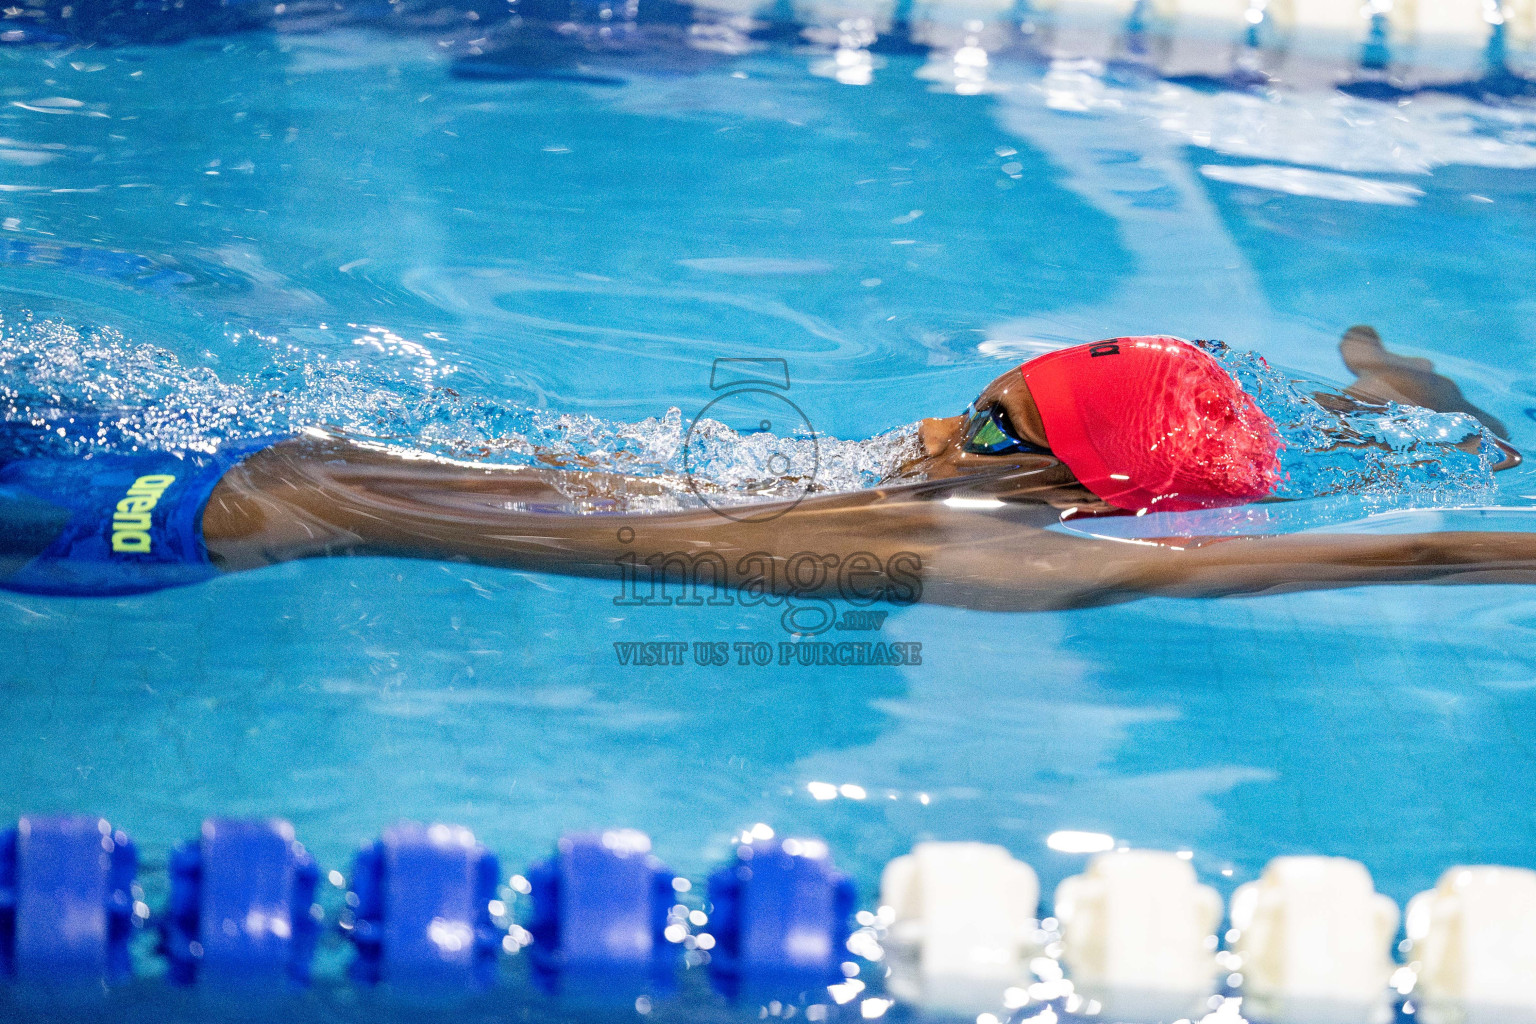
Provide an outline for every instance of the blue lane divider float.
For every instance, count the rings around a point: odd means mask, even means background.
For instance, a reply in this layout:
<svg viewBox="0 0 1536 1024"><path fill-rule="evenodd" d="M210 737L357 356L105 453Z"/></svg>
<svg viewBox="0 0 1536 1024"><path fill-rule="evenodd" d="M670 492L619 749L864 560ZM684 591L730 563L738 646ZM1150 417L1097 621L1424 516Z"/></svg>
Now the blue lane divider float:
<svg viewBox="0 0 1536 1024"><path fill-rule="evenodd" d="M475 840L470 830L458 826L403 823L386 830L380 839L360 849L354 861L352 892L356 902L349 930L358 955L353 964L353 977L366 984L386 982L404 987L435 988L485 988L494 981L500 938L488 909L497 892L498 858Z"/></svg>
<svg viewBox="0 0 1536 1024"><path fill-rule="evenodd" d="M1222 899L1197 881L1189 855L1120 849L1102 853L1056 889L1053 918L1033 920L1039 896L1034 873L1000 848L929 843L886 867L880 913L861 913L859 935L850 933L856 892L819 839L779 839L763 824L741 838L731 861L709 877L707 908L691 910L676 899L691 888L654 857L647 836L626 830L568 836L515 887L533 898L528 931L512 926L505 948L529 942L535 980L564 993L610 1000L670 988L685 945L690 966L708 961L715 986L736 998L804 1000L821 1008L849 1002L866 988L850 955L880 961L885 929L893 956L889 992L906 988L929 1005L1025 1007L1057 1003L1065 1014L1110 1012L1111 1002L1173 1001L1185 1017L1227 1003L1233 990L1275 1020L1300 1000L1352 1006L1351 1019L1380 1016L1394 1005L1401 1020L1422 1000L1437 1019L1475 1009L1502 1024L1511 1008L1536 1013L1536 872L1518 868L1458 866L1410 904L1405 967L1389 956L1398 913L1357 862L1321 857L1278 858L1235 894L1224 934ZM322 917L314 901L318 870L286 822L211 819L169 859L169 901L157 924L174 983L238 980L272 990L306 984ZM406 990L467 991L493 983L508 909L498 898L498 860L463 827L401 824L358 852L341 926L355 945L354 978ZM27 816L0 834L0 975L36 985L97 987L126 977L134 920L150 916L135 887L137 855L127 836L96 816ZM1297 958L1291 952L1342 941L1352 952ZM891 1000L870 995L859 1006L866 1020L883 1015ZM902 985L896 973L916 967L922 985ZM1172 954L1185 965L1173 980Z"/></svg>
<svg viewBox="0 0 1536 1024"><path fill-rule="evenodd" d="M711 962L719 987L729 995L762 987L823 985L841 980L840 964L846 959L846 944L851 932L849 921L856 907L856 889L851 879L834 868L826 844L817 839L773 838L751 838L737 846L735 860L710 876L707 890L714 909L712 932L716 940Z"/></svg>
<svg viewBox="0 0 1536 1024"><path fill-rule="evenodd" d="M175 849L169 861L170 895L161 929L162 951L169 961L171 980L187 985L201 977L226 984L263 985L287 981L297 985L306 984L322 917L314 899L319 873L314 861L295 839L292 826L282 820L239 820L214 818L204 821L199 838Z"/></svg>
<svg viewBox="0 0 1536 1024"><path fill-rule="evenodd" d="M579 834L561 838L554 856L531 867L527 874L533 911L527 929L533 939L530 952L536 980L549 991L579 989L583 981L600 982L599 988L626 993L647 986L669 988L681 949L667 939L668 915L674 901L674 879L670 870L652 854L650 837L635 830L612 830L597 834Z"/></svg>
<svg viewBox="0 0 1536 1024"><path fill-rule="evenodd" d="M1536 1010L1536 871L1511 867L1456 867L1410 905L1407 966L1396 968L1389 951L1399 914L1356 861L1317 857L1275 858L1261 877L1236 891L1220 953L1221 898L1198 881L1188 855L1119 849L1101 854L1057 888L1053 918L1031 919L1039 897L1033 872L998 847L930 843L886 867L880 913L861 913L858 942L850 931L857 893L818 839L784 838L760 824L742 837L731 861L711 875L705 910L676 902L691 886L658 861L642 832L614 831L563 837L552 856L510 883L532 898L527 932L513 925L504 947L528 943L536 984L570 995L607 1002L670 989L685 945L691 967L708 961L715 987L736 998L801 1000L819 1006L848 1003L866 988L848 954L881 961L880 936L886 928L894 959L888 992L912 989L926 1005L963 995L963 1003L1016 1009L1058 1002L1064 1013L1112 1013L1111 1003L1144 1006L1148 991L1186 1015L1226 1004L1232 989L1275 1020L1297 1002L1356 1007L1351 1017L1380 1016L1395 1005L1402 1020L1421 999L1441 1009ZM174 983L306 984L323 917L314 901L318 870L285 821L210 820L169 858L170 893L157 928ZM508 909L498 896L498 861L465 828L401 823L358 852L341 928L353 938L355 979L411 990L473 990L493 984ZM129 974L129 935L150 910L137 898L135 844L101 817L27 817L0 833L0 974L47 986L112 983ZM1298 958L1285 950L1314 948L1323 935L1353 952ZM864 1018L883 1015L890 1000L871 995L859 1006ZM1175 991L1168 957L1177 951L1184 966ZM905 987L896 972L916 968L923 984Z"/></svg>
<svg viewBox="0 0 1536 1024"><path fill-rule="evenodd" d="M133 885L137 868L137 851L124 833L113 829L105 819L89 816L23 816L15 828L0 832L0 971L26 981L65 983L117 980L130 972L128 941L133 926Z"/></svg>

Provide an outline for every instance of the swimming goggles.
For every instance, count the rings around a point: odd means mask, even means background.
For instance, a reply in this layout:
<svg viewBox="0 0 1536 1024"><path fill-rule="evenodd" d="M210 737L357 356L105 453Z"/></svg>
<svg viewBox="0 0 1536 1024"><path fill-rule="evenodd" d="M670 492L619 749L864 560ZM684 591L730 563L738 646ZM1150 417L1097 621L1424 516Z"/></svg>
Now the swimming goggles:
<svg viewBox="0 0 1536 1024"><path fill-rule="evenodd" d="M1034 444L1019 437L1002 405L996 402L984 410L978 411L973 402L966 410L962 449L965 453L984 455L1000 455L1020 453L1050 454L1049 449Z"/></svg>

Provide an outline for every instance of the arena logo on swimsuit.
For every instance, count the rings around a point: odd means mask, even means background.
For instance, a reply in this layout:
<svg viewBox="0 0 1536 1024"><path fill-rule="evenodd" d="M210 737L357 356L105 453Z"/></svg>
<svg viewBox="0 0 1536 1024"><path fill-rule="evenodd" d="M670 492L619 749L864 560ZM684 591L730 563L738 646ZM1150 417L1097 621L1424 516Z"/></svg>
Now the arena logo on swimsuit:
<svg viewBox="0 0 1536 1024"><path fill-rule="evenodd" d="M176 480L176 476L165 474L154 474L139 477L128 490L126 497L117 503L112 525L112 551L119 553L148 553L151 549L151 513L164 493Z"/></svg>

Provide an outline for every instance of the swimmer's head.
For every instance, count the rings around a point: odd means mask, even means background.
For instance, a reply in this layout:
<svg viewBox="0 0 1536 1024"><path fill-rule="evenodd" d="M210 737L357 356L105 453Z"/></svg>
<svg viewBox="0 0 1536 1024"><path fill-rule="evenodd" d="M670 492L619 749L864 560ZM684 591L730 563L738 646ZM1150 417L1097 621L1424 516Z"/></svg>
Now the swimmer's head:
<svg viewBox="0 0 1536 1024"><path fill-rule="evenodd" d="M1279 435L1276 427L1211 355L1182 340L1165 336L1118 338L1050 353L1024 363L1019 370L1035 404L1050 452L1062 460L1084 486L1112 505L1128 510L1177 511L1241 504L1268 496L1279 479Z"/></svg>

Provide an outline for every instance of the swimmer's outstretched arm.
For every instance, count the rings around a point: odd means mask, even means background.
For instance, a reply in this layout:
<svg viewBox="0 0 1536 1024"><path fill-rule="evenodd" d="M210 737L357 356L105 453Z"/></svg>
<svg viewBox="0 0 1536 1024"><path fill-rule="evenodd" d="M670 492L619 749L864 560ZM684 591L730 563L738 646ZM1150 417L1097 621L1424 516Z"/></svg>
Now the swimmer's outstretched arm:
<svg viewBox="0 0 1536 1024"><path fill-rule="evenodd" d="M1043 554L1030 569L996 574L959 573L955 564L942 565L924 590L925 601L994 610L1041 610L1113 603L1143 597L1209 597L1264 594L1396 583L1536 583L1536 534L1466 531L1399 535L1328 534L1226 538L1175 542L1186 547L1089 541L1097 549ZM1051 577L1047 587L1033 587L1043 577ZM1075 538L1059 538L1059 543L1077 545Z"/></svg>
<svg viewBox="0 0 1536 1024"><path fill-rule="evenodd" d="M1536 534L1467 532L1381 536L1344 534L1180 540L1161 543L1098 540L1046 530L1060 511L1040 498L984 509L948 506L945 495L1029 492L1052 496L1051 470L1021 470L995 478L966 477L812 497L767 522L734 522L706 509L649 515L576 515L537 511L540 503L568 501L572 485L603 489L660 488L653 480L539 469L474 468L426 460L408 460L342 443L296 440L255 455L225 477L209 501L202 529L215 562L232 571L308 557L356 554L423 558L611 578L636 564L718 565L732 588L793 580L807 591L833 597L850 585L865 594L886 586L888 597L991 610L1042 610L1110 603L1148 596L1220 596L1399 582L1536 582Z"/></svg>

